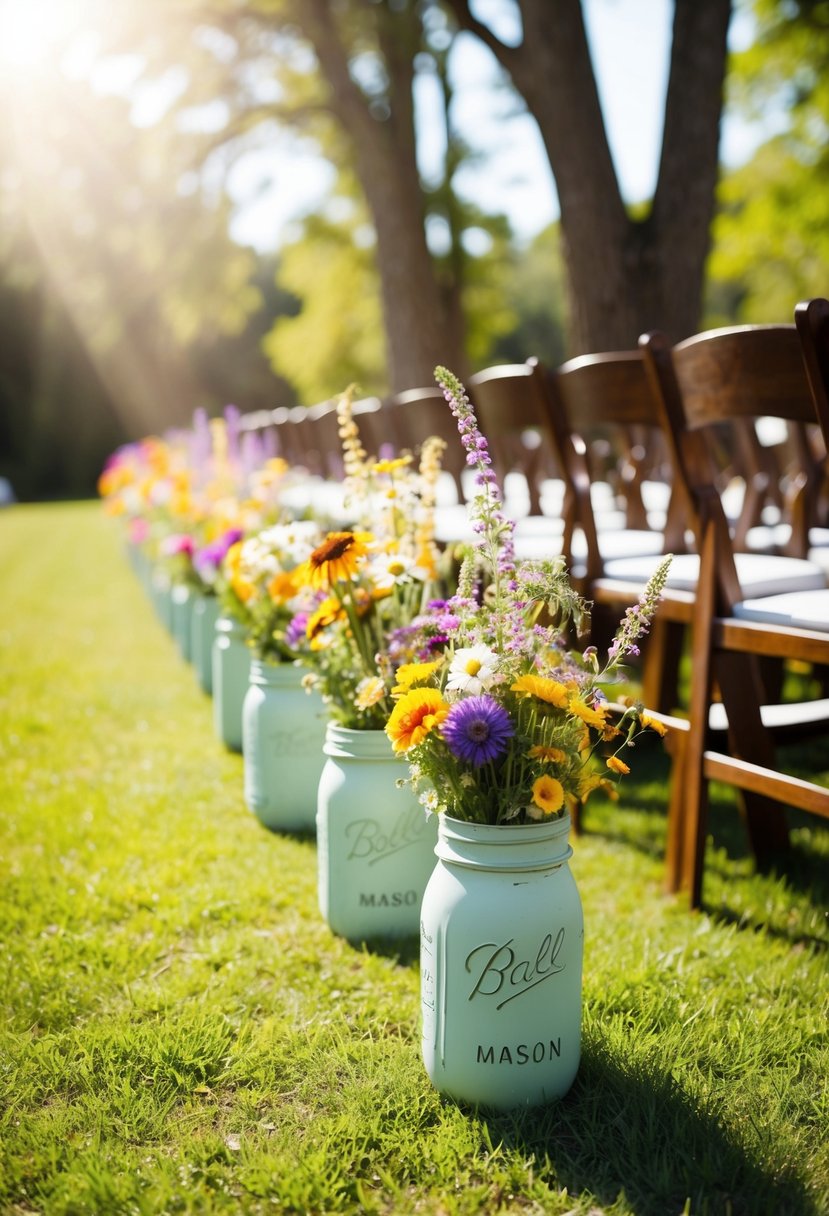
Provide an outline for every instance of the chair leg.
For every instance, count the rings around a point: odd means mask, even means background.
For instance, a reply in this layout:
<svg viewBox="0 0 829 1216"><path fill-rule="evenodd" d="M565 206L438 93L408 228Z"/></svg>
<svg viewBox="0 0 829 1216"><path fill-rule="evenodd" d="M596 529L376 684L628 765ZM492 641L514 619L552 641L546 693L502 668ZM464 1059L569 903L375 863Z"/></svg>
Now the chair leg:
<svg viewBox="0 0 829 1216"><path fill-rule="evenodd" d="M672 713L678 701L678 675L685 635L685 626L679 622L665 620L657 615L646 643L642 663L642 698L646 707L665 713Z"/></svg>
<svg viewBox="0 0 829 1216"><path fill-rule="evenodd" d="M683 877L683 842L685 800L685 772L688 736L686 730L677 728L670 730L664 741L666 750L671 757L670 786L667 821L665 887L667 893L673 894L681 889Z"/></svg>
<svg viewBox="0 0 829 1216"><path fill-rule="evenodd" d="M724 673L721 682L723 698L729 723L729 745L733 755L750 762L767 765L775 750L772 738L762 723L760 709L764 688L757 665L751 656L737 653L719 653L719 664ZM759 867L764 867L789 850L789 837L784 808L780 803L756 793L744 791L742 797L743 814L751 850Z"/></svg>

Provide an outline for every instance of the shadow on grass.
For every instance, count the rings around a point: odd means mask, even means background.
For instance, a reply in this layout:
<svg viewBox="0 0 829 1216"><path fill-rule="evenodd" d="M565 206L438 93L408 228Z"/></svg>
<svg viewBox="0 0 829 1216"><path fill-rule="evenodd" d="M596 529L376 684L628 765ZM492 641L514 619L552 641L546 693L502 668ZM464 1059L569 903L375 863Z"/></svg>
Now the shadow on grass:
<svg viewBox="0 0 829 1216"><path fill-rule="evenodd" d="M664 857L667 803L671 765L658 739L644 738L630 777L624 781L619 804L597 802L589 804L582 821L585 836L595 835L650 857ZM788 941L826 949L829 945L829 931L826 937L802 931L797 924L776 923L761 913L752 915L732 904L727 895L729 885L754 880L753 875L746 877L744 864L751 856L747 835L735 791L714 783L711 788L708 822L709 845L706 853L705 874L726 896L712 901L703 893L703 909L712 919L748 929L761 930ZM805 900L815 909L829 909L829 868L826 850L793 840L790 849L757 874L773 882L783 880L793 899ZM787 769L802 777L816 776L819 781L825 778L819 747L805 743L787 745L781 754ZM791 810L785 811L791 834L800 827L825 827L817 817Z"/></svg>
<svg viewBox="0 0 829 1216"><path fill-rule="evenodd" d="M564 1187L573 1195L586 1191L602 1205L612 1206L622 1193L637 1216L658 1216L685 1211L754 1216L785 1212L789 1216L817 1216L818 1211L799 1177L782 1164L773 1172L751 1156L733 1133L721 1123L713 1109L699 1108L658 1062L631 1061L602 1044L586 1044L577 1080L565 1100L544 1108L501 1115L480 1113L493 1142L535 1158L537 1175L558 1189Z"/></svg>

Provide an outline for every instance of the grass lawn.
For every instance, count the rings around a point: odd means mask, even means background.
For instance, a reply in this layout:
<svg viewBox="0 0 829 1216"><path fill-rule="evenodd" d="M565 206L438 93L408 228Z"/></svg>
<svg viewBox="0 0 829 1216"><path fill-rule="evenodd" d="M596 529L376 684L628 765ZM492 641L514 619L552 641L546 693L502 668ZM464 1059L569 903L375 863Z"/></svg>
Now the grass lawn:
<svg viewBox="0 0 829 1216"><path fill-rule="evenodd" d="M586 908L583 1061L575 1086L562 1103L512 1116L491 1116L442 1100L431 1088L419 1060L418 946L359 950L332 936L317 912L314 840L268 834L243 805L241 758L224 751L213 734L211 706L159 623L121 553L119 529L90 503L11 508L0 515L0 983L0 1212L18 1214L369 1212L446 1214L487 1212L641 1216L829 1213L829 924L829 831L815 819L794 819L793 848L777 875L754 875L734 804L723 796L714 808L702 915L662 894L667 770L658 745L640 753L618 805L590 803L572 865Z"/></svg>

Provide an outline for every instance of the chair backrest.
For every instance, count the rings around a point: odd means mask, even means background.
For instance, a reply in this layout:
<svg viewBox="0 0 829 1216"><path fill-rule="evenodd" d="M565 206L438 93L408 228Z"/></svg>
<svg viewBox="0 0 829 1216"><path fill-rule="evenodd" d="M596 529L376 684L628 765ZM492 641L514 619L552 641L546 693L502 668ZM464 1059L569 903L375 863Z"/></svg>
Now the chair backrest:
<svg viewBox="0 0 829 1216"><path fill-rule="evenodd" d="M753 850L759 861L776 860L788 844L783 807L796 807L829 820L829 792L824 786L788 775L777 762L771 731L772 715L762 710L765 690L758 661L795 659L820 665L829 664L829 633L780 623L774 597L751 606L756 619L734 618L720 582L722 554L729 551L730 539L716 508L717 498L706 485L704 451L698 440L706 427L724 420L777 416L799 425L816 424L829 441L829 304L821 300L797 306L796 326L744 327L698 335L672 348L660 335L646 335L642 340L650 371L655 379L683 476L687 478L701 535L701 557L692 638L689 718L679 777L683 788L682 873L694 907L701 901L709 781L721 780L740 789ZM728 717L728 751L718 751L708 736L709 714L716 684ZM808 721L825 731L826 702L815 703ZM818 610L827 592L817 590Z"/></svg>
<svg viewBox="0 0 829 1216"><path fill-rule="evenodd" d="M443 439L446 445L442 461L442 468L453 477L460 502L465 501L461 475L466 467L465 454L454 417L441 389L435 386L430 386L402 391L384 400L377 420L381 429L385 429L387 438L400 450L406 449L418 454L425 440L433 436Z"/></svg>
<svg viewBox="0 0 829 1216"><path fill-rule="evenodd" d="M543 479L561 477L561 464L550 429L549 412L546 400L547 389L544 372L536 359L530 359L526 363L494 366L475 373L468 381L468 389L482 431L487 438L495 470L503 490L508 472L517 471L523 474L527 482L530 515L542 515L541 488Z"/></svg>
<svg viewBox="0 0 829 1216"><path fill-rule="evenodd" d="M637 349L580 356L561 365L552 375L552 390L560 405L560 423L568 431L568 445L583 450L587 473L592 483L601 478L608 481L625 513L627 528L647 529L651 526L642 496L642 484L647 477L671 485L670 460L662 429L662 419L641 351ZM665 528L667 548L675 553L685 549L683 521L684 513L668 490Z"/></svg>
<svg viewBox="0 0 829 1216"><path fill-rule="evenodd" d="M800 338L793 324L730 327L703 332L672 346L664 335L657 333L644 334L640 342L671 450L674 474L690 505L689 525L695 532L700 546L706 527L713 522L718 534L717 559L721 609L729 612L742 595L734 563L732 538L721 499L710 432L769 416L801 425L817 422L816 408L806 371Z"/></svg>

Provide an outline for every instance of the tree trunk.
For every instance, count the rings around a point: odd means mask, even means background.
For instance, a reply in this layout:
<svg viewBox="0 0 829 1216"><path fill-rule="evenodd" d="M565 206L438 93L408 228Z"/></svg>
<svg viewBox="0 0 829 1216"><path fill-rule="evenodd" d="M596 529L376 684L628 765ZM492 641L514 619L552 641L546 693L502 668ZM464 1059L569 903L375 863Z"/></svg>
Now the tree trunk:
<svg viewBox="0 0 829 1216"><path fill-rule="evenodd" d="M518 47L507 47L471 14L467 0L450 0L460 22L483 39L506 68L538 124L556 182L561 208L562 246L568 281L568 345L570 354L633 347L642 331L659 327L675 341L695 331L700 322L704 273L718 167L719 126L731 0L676 0L671 61L659 178L653 202L644 220L629 219L622 200L606 136L579 0L560 0L552 9L548 0L520 0L524 39Z"/></svg>
<svg viewBox="0 0 829 1216"><path fill-rule="evenodd" d="M419 21L413 7L372 6L388 81L385 104L370 101L355 83L349 71L349 53L328 0L300 0L295 9L296 19L314 47L331 94L331 108L353 143L355 166L373 218L388 358L388 374L392 392L432 384L434 367L441 362L457 367L460 352L453 349L440 287L425 236L422 191L417 167L412 87Z"/></svg>

